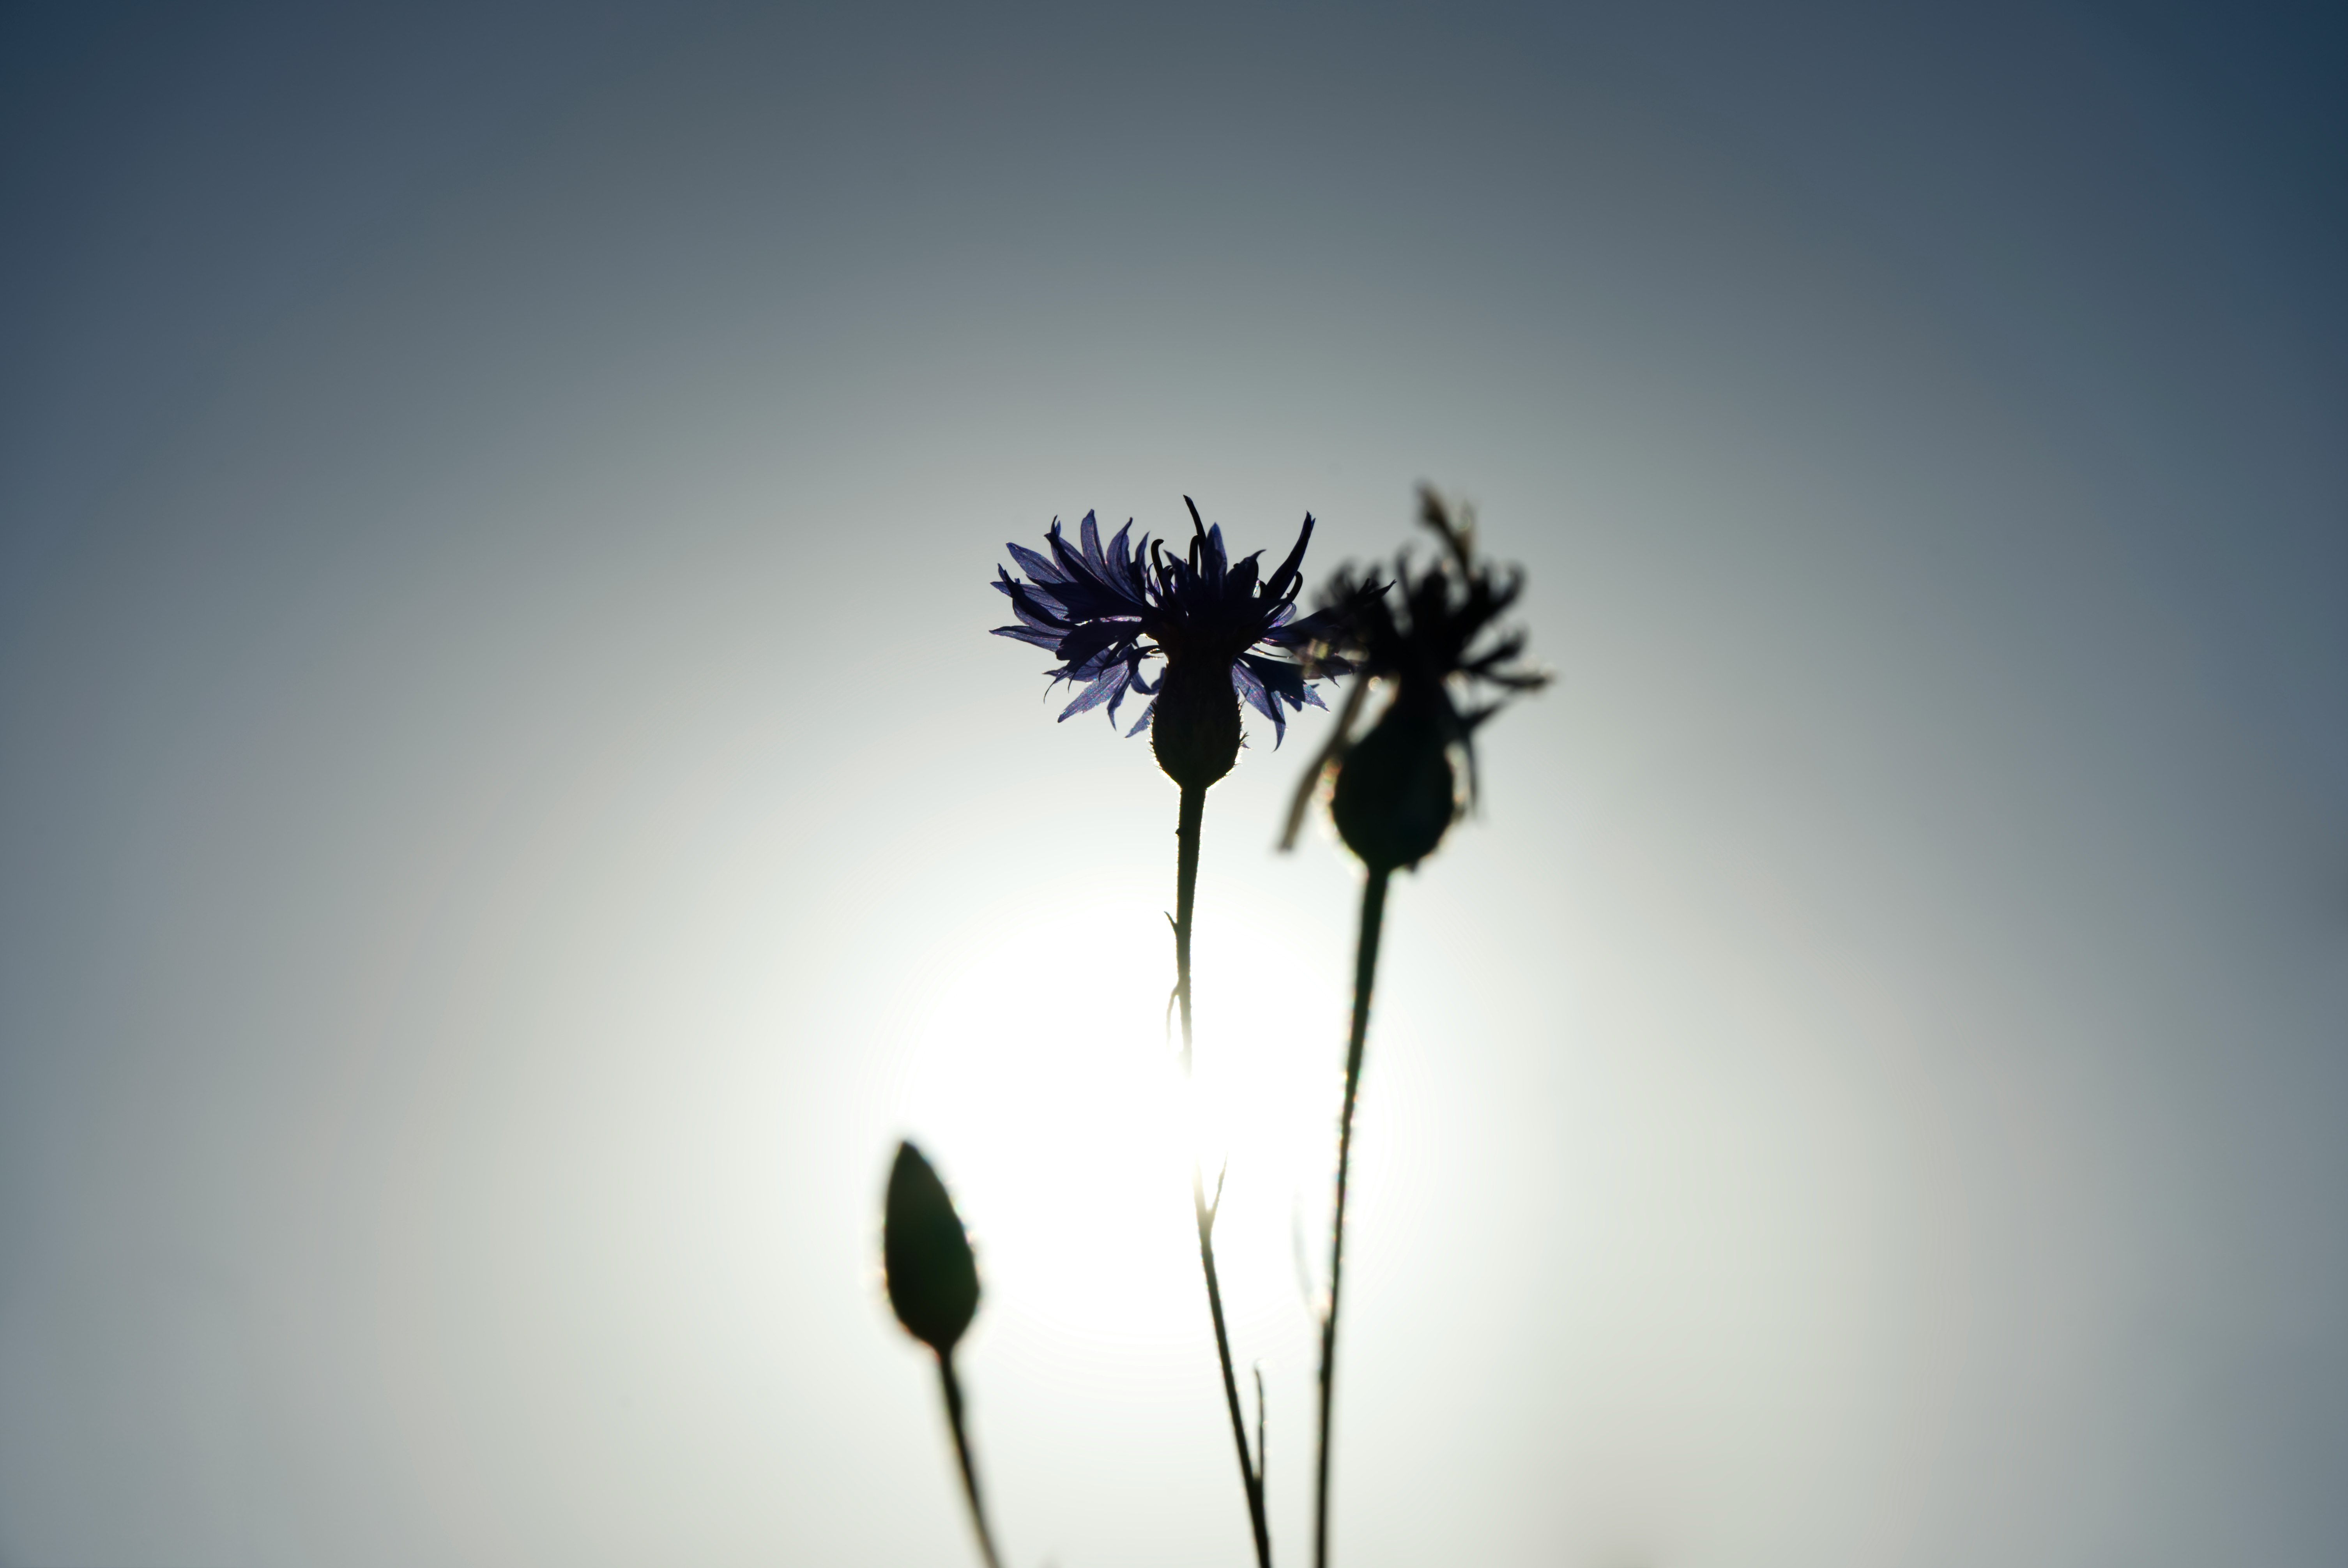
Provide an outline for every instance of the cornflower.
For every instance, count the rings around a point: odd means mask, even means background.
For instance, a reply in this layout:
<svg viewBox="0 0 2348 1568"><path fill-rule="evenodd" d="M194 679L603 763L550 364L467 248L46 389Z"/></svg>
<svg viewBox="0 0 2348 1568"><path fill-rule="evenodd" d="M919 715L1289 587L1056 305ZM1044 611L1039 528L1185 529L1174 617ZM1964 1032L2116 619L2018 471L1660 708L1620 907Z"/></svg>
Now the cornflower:
<svg viewBox="0 0 2348 1568"><path fill-rule="evenodd" d="M1343 658L1361 672L1329 742L1305 773L1291 812L1282 847L1292 846L1305 810L1325 774L1335 771L1329 808L1339 835L1362 861L1365 871L1339 1131L1327 1298L1320 1323L1314 1564L1327 1568L1331 1462L1330 1432L1352 1136L1388 882L1395 870L1413 867L1431 853L1477 795L1473 735L1512 696L1542 688L1550 675L1519 665L1526 636L1494 628L1523 590L1520 569L1498 572L1475 558L1472 512L1454 513L1432 488L1421 487L1421 521L1439 537L1444 549L1425 571L1414 575L1406 549L1395 564L1399 595L1363 596L1365 579L1341 569L1323 594L1323 604L1349 607L1329 656ZM1382 683L1393 693L1377 721L1357 743L1349 735L1371 686Z"/></svg>
<svg viewBox="0 0 2348 1568"><path fill-rule="evenodd" d="M1241 701L1271 721L1279 745L1289 712L1323 704L1312 683L1354 669L1339 645L1355 600L1375 598L1384 588L1367 583L1309 615L1296 615L1302 562L1315 525L1309 513L1288 555L1267 576L1260 570L1261 551L1231 562L1219 525L1210 528L1186 496L1194 531L1186 553L1175 554L1146 534L1130 543L1130 520L1103 547L1095 514L1086 512L1072 548L1056 519L1046 535L1047 554L1014 543L1005 547L1026 575L1024 581L999 567L995 587L1011 600L1017 623L994 632L1053 651L1061 662L1047 674L1078 688L1059 721L1105 705L1112 727L1125 695L1135 691L1150 699L1127 736L1148 726L1156 761L1179 789L1175 948L1182 1067L1188 1075L1193 1057L1190 944L1205 792L1234 766L1241 743ZM1252 1450L1241 1404L1211 1239L1222 1181L1210 1200L1195 1157L1192 1173L1195 1220L1208 1301L1259 1566L1270 1568L1271 1553L1263 1487L1262 1379L1257 1378L1258 1429Z"/></svg>
<svg viewBox="0 0 2348 1568"><path fill-rule="evenodd" d="M1032 580L1022 581L999 567L996 589L1009 597L1019 623L994 632L1051 650L1063 661L1049 677L1081 687L1059 715L1061 721L1105 704L1111 723L1128 691L1150 697L1127 735L1149 726L1159 764L1180 787L1204 789L1229 773L1241 744L1240 700L1273 723L1276 746L1284 736L1285 711L1323 705L1310 682L1351 671L1343 657L1323 656L1311 672L1296 657L1329 641L1340 624L1335 610L1295 616L1301 564L1315 524L1309 513L1289 555L1259 581L1260 551L1231 564L1219 525L1208 528L1186 496L1195 530L1187 556L1171 556L1147 534L1129 545L1130 521L1103 548L1095 513L1088 511L1079 525L1079 548L1070 548L1056 519L1046 533L1047 555L1013 542L1005 547ZM1166 666L1154 685L1145 666L1160 658Z"/></svg>

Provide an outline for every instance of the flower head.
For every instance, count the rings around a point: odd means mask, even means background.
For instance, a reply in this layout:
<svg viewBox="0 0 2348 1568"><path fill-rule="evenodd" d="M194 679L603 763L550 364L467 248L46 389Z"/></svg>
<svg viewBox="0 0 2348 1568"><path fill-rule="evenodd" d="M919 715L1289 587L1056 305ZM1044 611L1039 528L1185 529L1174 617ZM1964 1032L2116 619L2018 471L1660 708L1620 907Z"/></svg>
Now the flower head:
<svg viewBox="0 0 2348 1568"><path fill-rule="evenodd" d="M1432 850L1477 794L1473 733L1513 695L1547 685L1549 674L1519 665L1526 641L1522 630L1495 631L1496 624L1523 590L1521 569L1498 572L1475 557L1472 513L1462 507L1458 518L1432 488L1421 488L1421 521L1440 538L1444 551L1424 571L1414 574L1406 549L1396 560L1397 595L1363 596L1361 580L1347 568L1335 574L1323 596L1324 603L1348 605L1336 651L1363 673L1334 735L1303 783L1288 827L1292 843L1312 790L1333 764L1338 774L1330 805L1341 836L1372 867L1388 870L1414 865ZM1390 682L1394 694L1377 722L1358 743L1347 738L1353 718L1372 682ZM1451 754L1465 762L1465 791Z"/></svg>
<svg viewBox="0 0 2348 1568"><path fill-rule="evenodd" d="M1013 543L1006 547L1027 576L1025 581L998 568L997 589L1010 598L1018 623L994 631L1050 650L1062 661L1048 675L1081 688L1059 715L1061 721L1104 704L1111 722L1128 690L1151 698L1128 734L1149 725L1159 763L1179 784L1205 786L1230 770L1239 747L1239 702L1243 699L1274 724L1276 743L1284 734L1285 711L1323 705L1310 683L1353 668L1332 646L1342 630L1343 605L1296 616L1302 561L1315 523L1309 514L1289 555L1267 576L1259 571L1260 551L1231 563L1219 527L1208 528L1186 497L1195 529L1187 554L1175 555L1146 534L1129 544L1130 520L1103 547L1094 513L1082 518L1077 547L1071 548L1056 519L1046 535L1047 554ZM1154 659L1165 661L1153 678L1147 665Z"/></svg>

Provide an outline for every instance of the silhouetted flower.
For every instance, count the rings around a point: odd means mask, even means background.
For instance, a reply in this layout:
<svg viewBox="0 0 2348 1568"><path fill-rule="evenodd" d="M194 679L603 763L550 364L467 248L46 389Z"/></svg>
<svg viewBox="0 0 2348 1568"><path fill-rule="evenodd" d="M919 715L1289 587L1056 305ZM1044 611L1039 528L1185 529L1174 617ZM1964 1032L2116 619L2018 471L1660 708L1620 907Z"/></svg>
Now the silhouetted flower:
<svg viewBox="0 0 2348 1568"><path fill-rule="evenodd" d="M1515 630L1477 645L1523 589L1520 568L1499 573L1474 558L1472 513L1457 521L1433 489L1421 488L1421 520L1442 538L1445 553L1414 577L1406 550L1395 562L1399 594L1364 597L1361 580L1347 568L1334 575L1322 602L1350 607L1333 652L1361 669L1365 682L1391 681L1395 693L1378 721L1358 743L1346 739L1354 705L1300 791L1299 804L1333 761L1338 771L1330 807L1340 835L1372 869L1387 870L1411 866L1431 852L1477 793L1473 733L1515 693L1537 690L1550 679L1545 672L1520 668L1526 635ZM1461 700L1481 688L1498 693L1480 705L1460 706ZM1451 756L1456 749L1466 766L1464 793Z"/></svg>
<svg viewBox="0 0 2348 1568"><path fill-rule="evenodd" d="M1299 618L1295 612L1301 563L1314 526L1309 514L1291 552L1269 576L1259 578L1260 551L1231 563L1219 526L1208 528L1187 497L1195 529L1187 556L1172 555L1146 534L1129 545L1130 521L1103 548L1095 514L1085 515L1073 549L1055 520L1046 536L1047 555L1014 543L1006 547L1028 577L1025 582L999 568L996 587L1011 599L1019 623L994 631L1051 650L1063 661L1049 675L1082 688L1058 716L1063 720L1105 703L1111 722L1128 690L1152 698L1128 734L1149 725L1159 762L1178 783L1203 787L1229 772L1240 745L1239 702L1241 698L1275 724L1275 745L1284 734L1285 711L1322 705L1310 682L1352 669L1341 652L1303 661L1290 656L1329 646L1342 630L1343 604ZM1166 661L1154 683L1144 665L1156 657Z"/></svg>

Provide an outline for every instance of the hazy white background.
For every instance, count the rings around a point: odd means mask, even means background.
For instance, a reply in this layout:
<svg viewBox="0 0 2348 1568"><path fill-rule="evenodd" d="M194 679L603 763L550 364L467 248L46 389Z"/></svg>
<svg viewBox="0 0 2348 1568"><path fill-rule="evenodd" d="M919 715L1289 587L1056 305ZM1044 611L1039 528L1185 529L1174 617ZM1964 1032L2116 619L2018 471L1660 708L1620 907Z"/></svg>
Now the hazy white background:
<svg viewBox="0 0 2348 1568"><path fill-rule="evenodd" d="M1490 729L1485 814L1397 892L1370 1074L1340 1430L1340 1560L1622 1568L2339 1563L2348 1542L2348 48L2321 9L1946 7L1941 20L1738 7L1494 10L486 12L380 15L15 7L0 18L0 1563L17 1565L970 1562L931 1374L879 1294L877 1199L895 1138L920 1137L967 1206L989 1286L965 1372L1004 1545L1021 1564L1241 1563L1246 1534L1189 1241L1184 1146L1160 1040L1174 797L1138 742L1050 716L1035 651L989 637L1001 544L1085 511L1177 529L1186 490L1251 548L1323 518L1313 573L1400 545L1422 477L1480 502L1488 545L1530 569L1524 615L1559 684ZM1268 849L1316 718L1212 796L1201 910L1200 1048L1234 1173L1225 1235L1241 1355L1267 1364L1278 1552L1306 1551L1312 1355L1290 1236L1319 1226L1354 885L1334 848Z"/></svg>

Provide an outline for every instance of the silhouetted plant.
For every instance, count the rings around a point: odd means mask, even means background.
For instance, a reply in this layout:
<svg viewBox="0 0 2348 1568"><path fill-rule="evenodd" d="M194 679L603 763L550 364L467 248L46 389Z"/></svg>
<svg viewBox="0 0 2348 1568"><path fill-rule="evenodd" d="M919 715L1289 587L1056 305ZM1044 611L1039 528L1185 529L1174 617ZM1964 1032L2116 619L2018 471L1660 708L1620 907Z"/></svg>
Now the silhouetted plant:
<svg viewBox="0 0 2348 1568"><path fill-rule="evenodd" d="M1300 784L1282 843L1288 848L1323 776L1334 770L1329 809L1341 839L1363 862L1365 876L1341 1112L1326 1299L1320 1324L1314 1563L1327 1565L1333 1397L1352 1140L1388 882L1395 871L1414 867L1434 850L1477 794L1474 733L1509 697L1547 684L1547 674L1517 667L1526 642L1522 632L1500 632L1478 645L1522 590L1520 569L1499 574L1475 559L1472 512L1454 513L1432 488L1421 488L1421 521L1441 539L1443 550L1425 571L1414 575L1407 550L1395 563L1399 596L1365 592L1368 579L1341 569L1323 593L1323 605L1345 608L1328 656L1354 664L1361 672L1333 734ZM1366 734L1354 742L1349 733L1373 684L1391 692L1385 707ZM1481 705L1462 709L1458 701L1480 688L1498 693Z"/></svg>
<svg viewBox="0 0 2348 1568"><path fill-rule="evenodd" d="M883 1251L887 1289L893 1310L907 1331L935 1352L945 1406L975 1531L988 1568L999 1568L999 1560L985 1515L966 1425L963 1399L953 1363L953 1351L974 1316L981 1292L974 1259L964 1228L943 1185L928 1161L911 1142L901 1143L891 1173L884 1206Z"/></svg>
<svg viewBox="0 0 2348 1568"><path fill-rule="evenodd" d="M1146 534L1129 548L1130 521L1103 548L1094 513L1080 522L1078 548L1069 548L1056 520L1046 534L1048 556L1014 543L1006 546L1028 581L998 569L997 588L1011 599L1019 624L995 629L999 634L1049 649L1063 661L1049 675L1082 686L1059 716L1062 721L1106 702L1110 722L1128 690L1152 699L1128 735L1148 724L1155 758L1179 790L1176 910L1173 917L1182 1067L1189 1072L1192 1055L1191 952L1195 888L1206 791L1234 766L1241 743L1241 699L1272 722L1278 745L1288 709L1322 705L1311 683L1352 669L1337 644L1349 603L1335 600L1310 616L1295 615L1302 562L1315 524L1309 514L1290 553L1269 576L1259 578L1260 551L1231 563L1219 525L1210 528L1186 496L1195 534L1185 555L1172 555ZM1270 1568L1271 1550L1263 1493L1262 1384L1259 1378L1259 1439L1251 1452L1225 1323L1212 1235L1221 1194L1220 1178L1211 1199L1195 1158L1192 1173L1194 1214L1213 1331L1260 1568ZM1151 660L1164 661L1154 685L1145 666Z"/></svg>
<svg viewBox="0 0 2348 1568"><path fill-rule="evenodd" d="M1478 794L1474 734L1509 697L1547 684L1547 674L1521 667L1524 634L1496 630L1523 587L1519 569L1498 572L1475 558L1472 515L1421 489L1421 521L1437 535L1443 550L1424 571L1414 572L1407 550L1396 559L1395 585L1345 568L1332 577L1313 614L1294 613L1312 517L1280 567L1259 580L1258 554L1230 562L1220 528L1207 527L1187 497L1195 536L1182 557L1124 527L1105 548L1090 512L1072 549L1054 522L1044 552L1009 545L1025 581L998 569L996 588L1011 599L1019 623L995 631L1052 651L1062 661L1048 675L1080 688L1059 719L1104 706L1112 723L1125 694L1137 691L1152 700L1127 734L1150 728L1154 755L1179 790L1174 1008L1179 1011L1183 1071L1192 1063L1191 936L1205 792L1236 764L1244 699L1284 733L1285 710L1320 704L1313 682L1359 672L1331 736L1299 785L1281 845L1289 848L1324 778L1334 825L1365 869L1338 1138L1326 1304L1321 1308L1313 1553L1316 1568L1328 1563L1332 1415L1353 1135L1388 882L1432 853ZM967 1237L941 1182L918 1150L902 1143L891 1173L883 1233L891 1304L908 1330L934 1350L974 1527L990 1568L998 1563L982 1501L952 1354L978 1305L979 1281ZM1195 1155L1190 1176L1201 1268L1259 1568L1271 1568L1265 1492L1263 1381L1257 1374L1258 1422L1251 1445L1241 1404L1212 1241L1222 1181L1210 1197ZM1373 691L1386 693L1385 706L1359 741L1352 731Z"/></svg>

